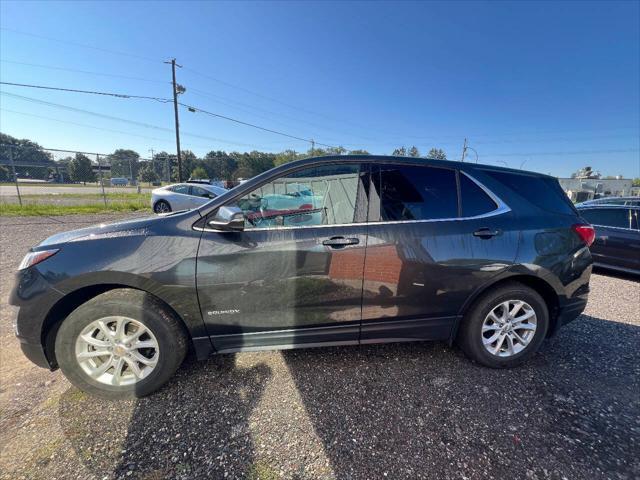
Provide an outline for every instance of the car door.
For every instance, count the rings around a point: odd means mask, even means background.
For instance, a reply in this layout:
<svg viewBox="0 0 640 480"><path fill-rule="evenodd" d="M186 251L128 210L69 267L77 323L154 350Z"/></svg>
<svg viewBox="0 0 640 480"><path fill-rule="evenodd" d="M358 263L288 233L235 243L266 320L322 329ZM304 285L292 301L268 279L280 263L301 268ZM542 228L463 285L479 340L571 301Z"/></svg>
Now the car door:
<svg viewBox="0 0 640 480"><path fill-rule="evenodd" d="M624 270L629 270L640 271L640 232L637 228L637 209L627 208L619 210L615 217L610 219L617 225L608 227L608 236L607 243L609 258L609 265Z"/></svg>
<svg viewBox="0 0 640 480"><path fill-rule="evenodd" d="M233 351L273 346L284 347L314 344L357 343L361 318L362 276L367 235L366 215L368 172L359 164L326 164L297 171L264 184L228 204L242 209L245 219L245 229L240 232L223 232L206 229L202 236L197 264L197 283L200 305L209 335L217 351ZM301 191L300 184L308 187Z"/></svg>
<svg viewBox="0 0 640 480"><path fill-rule="evenodd" d="M195 185L191 185L191 189L190 191L192 208L197 208L205 204L215 197L216 195L202 187Z"/></svg>
<svg viewBox="0 0 640 480"><path fill-rule="evenodd" d="M624 269L633 268L629 265L635 264L634 249L636 231L632 229L633 219L632 212L629 207L600 207L596 208L580 209L581 215L594 226L596 237L590 249L596 263L600 265Z"/></svg>
<svg viewBox="0 0 640 480"><path fill-rule="evenodd" d="M191 186L187 184L177 184L170 187L171 194L168 199L172 209L175 211L188 209L192 209L194 206L191 195L190 194L191 190Z"/></svg>
<svg viewBox="0 0 640 480"><path fill-rule="evenodd" d="M512 213L500 205L471 178L453 169L411 164L373 165L369 204L369 230L364 272L361 343L384 340L448 339L462 306L471 294L491 278L511 265L516 257L519 232ZM462 219L463 205L459 205L458 183L463 187L460 197L468 200L466 217Z"/></svg>

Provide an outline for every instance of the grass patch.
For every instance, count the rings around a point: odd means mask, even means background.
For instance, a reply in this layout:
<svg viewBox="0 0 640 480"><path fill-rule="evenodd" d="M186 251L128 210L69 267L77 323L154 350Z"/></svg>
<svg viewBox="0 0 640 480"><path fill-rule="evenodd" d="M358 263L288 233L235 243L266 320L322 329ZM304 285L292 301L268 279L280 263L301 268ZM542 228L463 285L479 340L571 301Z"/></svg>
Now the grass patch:
<svg viewBox="0 0 640 480"><path fill-rule="evenodd" d="M16 204L0 203L0 216L55 216L75 214L86 214L109 213L119 212L123 213L144 210L150 210L149 203L145 198L144 200L130 201L126 200L108 203L105 205L100 203L88 204L63 205L45 204L26 204L22 206Z"/></svg>
<svg viewBox="0 0 640 480"><path fill-rule="evenodd" d="M274 469L263 460L260 460L255 463L251 465L247 477L248 480L277 480L281 477L275 469Z"/></svg>
<svg viewBox="0 0 640 480"><path fill-rule="evenodd" d="M24 200L31 200L35 201L47 199L49 195L53 196L56 199L71 199L103 201L103 195L100 193L56 193L54 192L47 195L35 194L29 194L20 196ZM106 193L107 202L112 201L135 200L140 200L149 201L152 194L131 192L132 193L121 192L117 193Z"/></svg>

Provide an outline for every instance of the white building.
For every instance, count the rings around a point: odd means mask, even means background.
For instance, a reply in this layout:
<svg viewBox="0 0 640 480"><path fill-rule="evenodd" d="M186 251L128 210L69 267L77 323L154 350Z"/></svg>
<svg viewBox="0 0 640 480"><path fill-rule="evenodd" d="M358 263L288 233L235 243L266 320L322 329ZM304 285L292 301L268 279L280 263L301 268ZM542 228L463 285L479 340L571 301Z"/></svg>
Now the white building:
<svg viewBox="0 0 640 480"><path fill-rule="evenodd" d="M559 182L562 188L572 200L583 201L597 197L614 196L629 196L634 194L636 190L632 188L632 179L617 178L613 179L583 178L558 178Z"/></svg>

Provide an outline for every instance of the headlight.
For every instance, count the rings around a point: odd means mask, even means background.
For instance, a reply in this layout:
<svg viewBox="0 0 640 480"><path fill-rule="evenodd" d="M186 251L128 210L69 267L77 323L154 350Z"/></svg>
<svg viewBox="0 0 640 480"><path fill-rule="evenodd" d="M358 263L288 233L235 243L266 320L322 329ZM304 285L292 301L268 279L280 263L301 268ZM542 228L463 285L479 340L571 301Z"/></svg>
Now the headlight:
<svg viewBox="0 0 640 480"><path fill-rule="evenodd" d="M59 249L53 249L51 250L46 250L33 252L29 252L23 259L19 265L18 270L22 270L30 267L42 262L53 255L59 251Z"/></svg>

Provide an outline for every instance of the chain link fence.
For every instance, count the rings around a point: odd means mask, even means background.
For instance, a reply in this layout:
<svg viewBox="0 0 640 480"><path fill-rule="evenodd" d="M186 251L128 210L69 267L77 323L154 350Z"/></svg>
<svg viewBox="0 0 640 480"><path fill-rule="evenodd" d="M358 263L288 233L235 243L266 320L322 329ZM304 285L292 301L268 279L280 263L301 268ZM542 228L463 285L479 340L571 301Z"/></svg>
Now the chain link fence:
<svg viewBox="0 0 640 480"><path fill-rule="evenodd" d="M155 187L170 183L175 165L170 157L140 158L134 151L120 150L110 154L103 154L69 150L49 149L28 145L0 144L0 213L23 212L48 206L49 210L57 207L95 210L98 206L111 210L133 210L149 208L150 192Z"/></svg>

